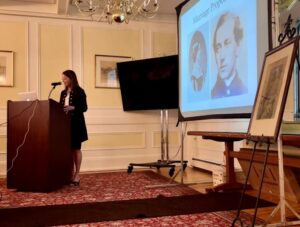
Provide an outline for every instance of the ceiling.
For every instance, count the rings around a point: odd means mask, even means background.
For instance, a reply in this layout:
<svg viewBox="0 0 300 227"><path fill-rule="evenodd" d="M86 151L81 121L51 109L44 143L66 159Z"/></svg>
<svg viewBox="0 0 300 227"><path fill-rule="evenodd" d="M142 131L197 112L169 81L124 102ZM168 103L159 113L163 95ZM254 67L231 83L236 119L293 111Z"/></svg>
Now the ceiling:
<svg viewBox="0 0 300 227"><path fill-rule="evenodd" d="M62 17L65 16L72 17L76 17L83 16L78 14L76 7L72 4L72 0L0 0L0 13L23 15L35 15L35 14L52 17L58 16ZM162 17L176 18L176 14L175 7L185 0L160 0L159 2L160 6L159 11L157 15L158 17Z"/></svg>

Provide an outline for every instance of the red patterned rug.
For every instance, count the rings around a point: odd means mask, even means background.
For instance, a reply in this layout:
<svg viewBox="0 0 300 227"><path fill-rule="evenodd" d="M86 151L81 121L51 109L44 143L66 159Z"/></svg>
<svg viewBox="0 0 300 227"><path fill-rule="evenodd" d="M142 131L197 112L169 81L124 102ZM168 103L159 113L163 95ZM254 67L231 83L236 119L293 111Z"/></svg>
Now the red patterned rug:
<svg viewBox="0 0 300 227"><path fill-rule="evenodd" d="M45 219L56 220L52 223L62 224L73 223L83 223L69 226L230 226L232 221L236 215L236 211L206 212L202 213L194 212L183 215L183 211L171 216L167 214L155 216L133 216L139 218L123 219L105 219L101 222L98 222L102 219L94 219L95 223L88 223L94 220L87 218L91 213L83 215L82 211L85 210L83 204L97 205L96 202L103 204L106 202L123 201L126 203L130 203L135 200L144 200L147 205L146 200L156 198L160 201L165 197L169 198L189 196L196 196L201 194L194 190L184 185L180 185L169 187L153 187L148 188L148 186L159 185L170 183L168 178L162 176L150 171L137 171L130 174L126 172L96 173L98 174L82 174L80 186L66 186L59 190L50 193L22 192L7 189L4 180L0 180L0 190L1 194L0 209L2 209L2 217L7 219L4 226L10 226L11 220L16 220L17 226L26 226L26 218L29 220L27 223L40 223L35 220L44 217L37 217L39 212L30 212L31 209L40 210L40 216L46 215ZM64 211L51 219L52 215L50 210L60 205L67 206L66 208L74 209L68 216ZM62 221L56 217L75 219L74 215L79 215L82 220L79 222ZM252 221L252 217L248 214L242 212L241 217L243 218L245 226ZM98 215L106 210L101 209L99 210L95 209L91 211ZM16 212L22 209L17 216L21 217L24 216L22 220L14 219ZM77 214L73 206L82 206L83 210L81 209ZM172 204L177 208L182 209L179 205ZM161 205L155 209L162 210ZM153 206L149 206L149 210L153 210ZM218 202L211 200L217 206ZM259 224L264 223L259 219ZM201 207L201 202L197 202L197 203ZM120 213L126 213L126 209ZM117 221L105 221L107 220L119 220ZM9 216L13 219L8 219ZM82 222L83 218L86 221ZM171 207L173 205L168 203Z"/></svg>
<svg viewBox="0 0 300 227"><path fill-rule="evenodd" d="M59 190L48 193L24 192L20 192L6 188L6 184L4 179L0 179L0 192L2 196L0 203L0 208L9 208L37 206L68 204L96 202L115 201L137 199L155 198L159 195L169 197L176 196L200 194L197 191L184 185L177 184L179 186L166 187L148 188L147 186L159 185L168 183L169 179L153 172L154 171L136 171L129 174L125 172L93 173L94 174L82 174L81 179L80 186L66 186Z"/></svg>

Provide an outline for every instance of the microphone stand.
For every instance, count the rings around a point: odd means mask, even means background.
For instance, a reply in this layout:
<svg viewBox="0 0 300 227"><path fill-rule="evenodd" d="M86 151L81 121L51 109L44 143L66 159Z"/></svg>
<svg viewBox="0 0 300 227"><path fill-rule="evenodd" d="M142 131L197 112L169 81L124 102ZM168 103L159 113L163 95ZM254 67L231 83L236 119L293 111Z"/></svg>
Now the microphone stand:
<svg viewBox="0 0 300 227"><path fill-rule="evenodd" d="M48 98L49 100L50 98L51 94L56 87L58 85L52 85L52 88L49 93Z"/></svg>

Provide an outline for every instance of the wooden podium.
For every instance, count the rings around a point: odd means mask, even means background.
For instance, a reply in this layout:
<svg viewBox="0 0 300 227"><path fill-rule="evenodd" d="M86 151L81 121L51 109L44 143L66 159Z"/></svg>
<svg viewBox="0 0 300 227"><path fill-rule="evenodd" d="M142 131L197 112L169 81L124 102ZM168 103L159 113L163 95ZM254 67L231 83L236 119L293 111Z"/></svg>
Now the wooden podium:
<svg viewBox="0 0 300 227"><path fill-rule="evenodd" d="M72 169L72 156L70 146L70 118L64 113L60 104L50 99L43 101L8 101L7 116L8 121L7 132L7 188L13 188L22 191L48 192L58 189L64 185L69 183ZM24 142L23 146L20 145Z"/></svg>

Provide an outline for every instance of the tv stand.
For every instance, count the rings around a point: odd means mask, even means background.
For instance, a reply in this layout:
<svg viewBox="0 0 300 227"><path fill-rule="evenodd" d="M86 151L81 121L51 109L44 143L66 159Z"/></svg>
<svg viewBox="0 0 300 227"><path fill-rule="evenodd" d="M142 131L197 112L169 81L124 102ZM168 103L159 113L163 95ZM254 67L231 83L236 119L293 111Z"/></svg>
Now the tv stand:
<svg viewBox="0 0 300 227"><path fill-rule="evenodd" d="M159 169L165 167L170 168L169 172L169 176L173 176L175 172L175 167L176 167L175 163L181 163L182 161L180 160L170 160L169 157L169 151L168 130L168 110L161 110L161 159L156 162L144 163L131 163L129 164L127 172L130 173L133 171L134 166L145 167L155 168ZM187 167L187 161L183 159L183 170Z"/></svg>

